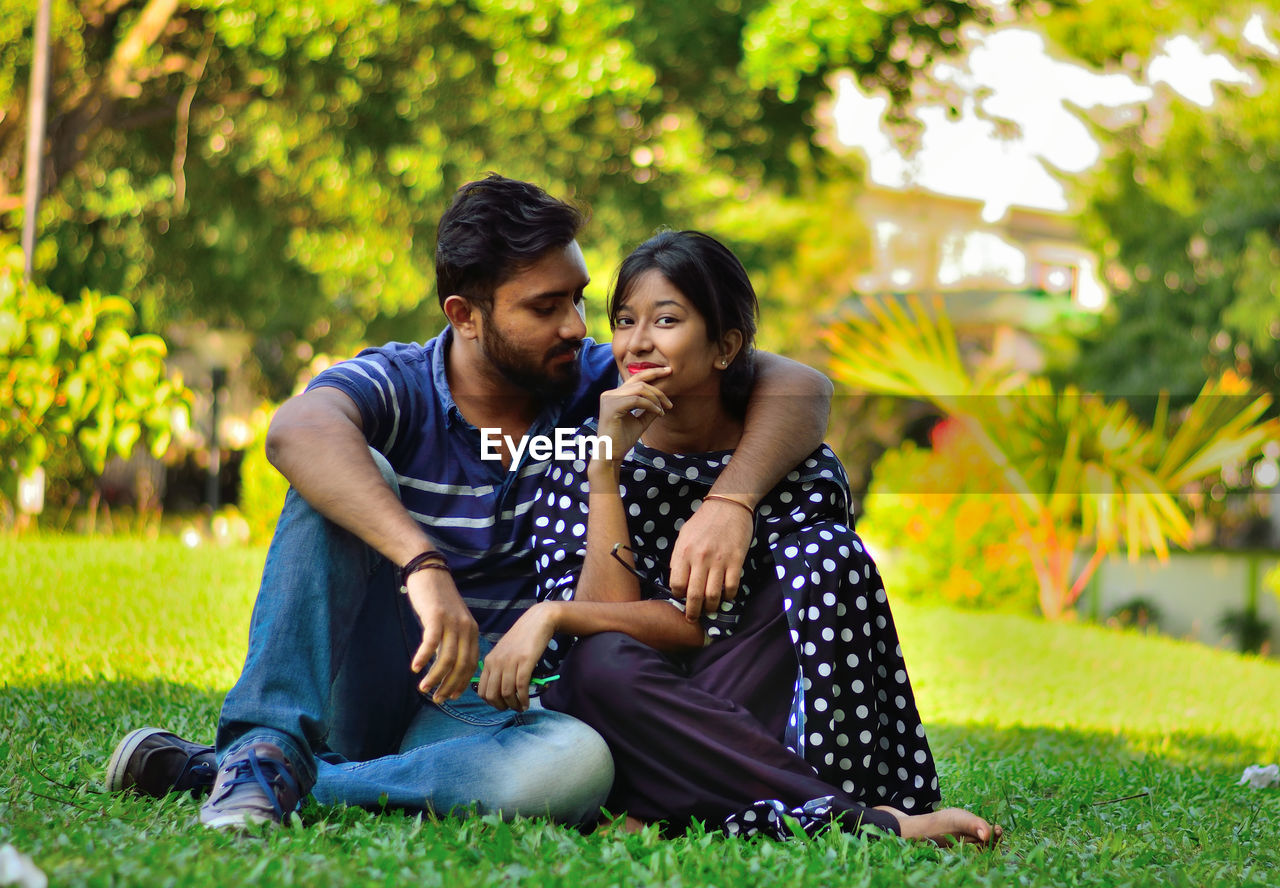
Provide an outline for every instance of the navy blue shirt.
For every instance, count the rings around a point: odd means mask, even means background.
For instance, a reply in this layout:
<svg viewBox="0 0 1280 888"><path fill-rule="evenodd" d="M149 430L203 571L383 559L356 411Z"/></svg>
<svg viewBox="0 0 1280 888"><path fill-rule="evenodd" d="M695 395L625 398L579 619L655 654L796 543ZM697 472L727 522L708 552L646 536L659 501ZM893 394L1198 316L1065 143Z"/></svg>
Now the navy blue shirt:
<svg viewBox="0 0 1280 888"><path fill-rule="evenodd" d="M481 432L464 418L452 398L446 375L446 355L453 333L448 329L424 345L397 343L367 350L320 373L307 388L334 387L351 397L360 410L364 433L371 447L385 455L397 473L402 503L448 559L458 588L484 636L496 641L535 601L531 509L552 459L534 460L527 449L509 471L499 459L481 459ZM600 393L619 384L610 346L587 339L579 353L580 380L574 392L559 402L548 402L526 434L554 438L558 427L573 431L597 413Z"/></svg>

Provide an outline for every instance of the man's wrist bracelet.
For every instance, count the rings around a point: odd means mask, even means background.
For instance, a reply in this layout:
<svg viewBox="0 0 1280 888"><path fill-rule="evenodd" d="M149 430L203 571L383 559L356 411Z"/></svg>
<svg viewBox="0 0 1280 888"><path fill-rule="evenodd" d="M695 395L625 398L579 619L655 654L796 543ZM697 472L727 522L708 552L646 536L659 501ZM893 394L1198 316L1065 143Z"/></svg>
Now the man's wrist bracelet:
<svg viewBox="0 0 1280 888"><path fill-rule="evenodd" d="M746 510L754 519L755 509L746 503L732 497L726 495L716 494L709 494L703 497L704 501L712 500L723 501L735 504Z"/></svg>
<svg viewBox="0 0 1280 888"><path fill-rule="evenodd" d="M449 566L446 559L439 551L429 550L420 554L398 569L398 576L400 591L403 595L408 593L407 582L410 575L421 570L434 569L449 571Z"/></svg>

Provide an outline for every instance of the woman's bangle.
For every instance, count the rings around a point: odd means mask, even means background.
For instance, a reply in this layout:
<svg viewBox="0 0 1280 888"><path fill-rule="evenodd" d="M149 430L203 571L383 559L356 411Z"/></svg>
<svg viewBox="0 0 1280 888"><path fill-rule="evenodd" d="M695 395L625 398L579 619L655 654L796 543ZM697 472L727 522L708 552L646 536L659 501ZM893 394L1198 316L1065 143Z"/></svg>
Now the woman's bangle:
<svg viewBox="0 0 1280 888"><path fill-rule="evenodd" d="M704 502L708 500L714 500L723 501L735 504L747 510L754 518L755 512L754 508L743 502L730 496L718 494L709 494L703 497Z"/></svg>
<svg viewBox="0 0 1280 888"><path fill-rule="evenodd" d="M398 570L399 587L402 594L408 594L407 581L410 575L421 570L434 569L449 571L449 566L443 554L434 550L428 550L416 556Z"/></svg>

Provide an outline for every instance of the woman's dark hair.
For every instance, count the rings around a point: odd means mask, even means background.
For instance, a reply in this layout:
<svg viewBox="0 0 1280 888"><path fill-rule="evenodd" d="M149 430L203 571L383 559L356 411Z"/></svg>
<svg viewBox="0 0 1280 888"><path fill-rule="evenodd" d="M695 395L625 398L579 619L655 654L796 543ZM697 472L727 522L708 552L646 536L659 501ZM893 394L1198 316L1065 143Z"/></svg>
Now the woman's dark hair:
<svg viewBox="0 0 1280 888"><path fill-rule="evenodd" d="M491 310L495 289L551 249L564 247L574 240L587 219L586 215L576 207L552 197L537 186L490 173L486 178L466 184L459 189L438 224L435 258L437 293L441 306L450 294L465 296L486 316Z"/></svg>
<svg viewBox="0 0 1280 888"><path fill-rule="evenodd" d="M728 331L739 330L744 344L723 374L721 392L725 405L737 416L743 416L755 375L753 345L759 308L758 299L746 271L734 253L714 237L699 231L661 231L634 250L620 265L607 306L611 329L615 323L618 311L638 279L648 271L657 271L689 300L705 320L708 341L716 342Z"/></svg>

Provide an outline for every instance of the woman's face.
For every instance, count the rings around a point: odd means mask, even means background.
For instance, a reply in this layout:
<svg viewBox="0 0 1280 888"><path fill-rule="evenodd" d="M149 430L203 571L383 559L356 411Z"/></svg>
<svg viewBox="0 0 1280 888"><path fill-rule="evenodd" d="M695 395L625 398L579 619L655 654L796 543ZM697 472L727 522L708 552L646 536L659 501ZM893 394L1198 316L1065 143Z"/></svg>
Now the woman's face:
<svg viewBox="0 0 1280 888"><path fill-rule="evenodd" d="M653 367L671 367L671 374L655 382L655 386L672 398L684 394L703 394L719 397L720 373L737 352L732 343L740 337L735 330L720 343L709 341L704 318L691 302L657 270L650 270L639 276L615 314L612 344L613 356L624 381L641 370Z"/></svg>

